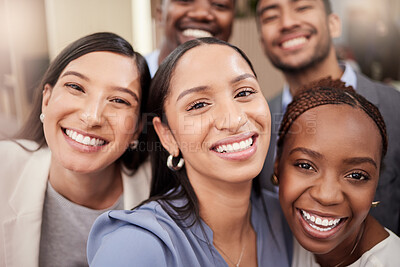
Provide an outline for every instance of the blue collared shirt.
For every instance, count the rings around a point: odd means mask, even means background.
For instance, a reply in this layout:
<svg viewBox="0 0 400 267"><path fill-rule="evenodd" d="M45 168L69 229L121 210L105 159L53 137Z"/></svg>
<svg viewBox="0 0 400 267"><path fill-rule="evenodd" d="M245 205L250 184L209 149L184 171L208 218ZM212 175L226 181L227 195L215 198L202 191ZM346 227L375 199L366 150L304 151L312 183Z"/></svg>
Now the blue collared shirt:
<svg viewBox="0 0 400 267"><path fill-rule="evenodd" d="M158 202L154 201L141 206L133 211L110 211L103 214L96 220L89 235L87 253L90 266L149 266L198 267L205 266L228 267L228 265L213 244L213 231L202 221L187 227L181 227L189 224L192 218L186 219L179 225L171 218ZM251 222L257 237L257 256L258 266L289 266L292 244L291 235L280 208L278 199L270 192L264 190L261 198L253 195L251 199L252 206L251 215ZM175 200L174 205L181 206L184 200ZM263 207L265 205L268 215Z"/></svg>

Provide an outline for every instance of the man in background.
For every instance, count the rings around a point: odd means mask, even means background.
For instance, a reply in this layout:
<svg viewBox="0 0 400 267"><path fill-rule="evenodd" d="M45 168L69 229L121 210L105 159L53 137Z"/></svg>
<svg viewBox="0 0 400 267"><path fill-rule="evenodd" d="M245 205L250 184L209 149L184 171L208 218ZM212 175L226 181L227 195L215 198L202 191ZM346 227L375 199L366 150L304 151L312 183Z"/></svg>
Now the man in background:
<svg viewBox="0 0 400 267"><path fill-rule="evenodd" d="M371 209L371 214L383 225L397 234L400 233L399 225L400 217L400 140L400 93L385 85L372 81L363 75L354 71L350 65L338 61L332 39L341 35L341 25L339 17L332 13L330 0L259 0L257 4L257 25L260 34L261 44L266 55L274 66L283 72L286 82L282 93L269 102L272 118L271 143L263 169L260 175L264 187L274 191L270 178L273 173L277 136L281 120L287 106L301 87L313 81L330 76L334 79L341 79L348 86L352 86L356 91L378 107L386 122L389 141L388 149L375 198L381 203L378 207Z"/></svg>
<svg viewBox="0 0 400 267"><path fill-rule="evenodd" d="M146 59L150 69L151 76L153 77L159 65L163 60L167 56L177 47L181 44L191 39L203 37L214 37L228 42L231 35L233 23L235 6L235 0L192 0L188 1L178 0L162 0L161 6L157 7L156 14L157 22L163 27L163 38L161 42L160 48L147 55Z"/></svg>

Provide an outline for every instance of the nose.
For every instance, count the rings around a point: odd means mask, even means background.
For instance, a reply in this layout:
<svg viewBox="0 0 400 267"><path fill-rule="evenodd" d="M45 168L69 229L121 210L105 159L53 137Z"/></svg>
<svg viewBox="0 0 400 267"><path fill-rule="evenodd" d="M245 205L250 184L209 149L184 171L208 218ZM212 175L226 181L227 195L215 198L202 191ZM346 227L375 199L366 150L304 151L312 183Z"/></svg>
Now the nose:
<svg viewBox="0 0 400 267"><path fill-rule="evenodd" d="M327 206L335 205L339 204L344 200L344 196L342 191L340 182L336 176L328 174L324 174L323 177L318 178L315 184L311 187L310 192L311 197L322 205Z"/></svg>
<svg viewBox="0 0 400 267"><path fill-rule="evenodd" d="M201 0L197 1L194 1L191 8L190 9L187 14L188 16L189 17L195 20L202 21L210 21L214 19L213 15L210 2L207 0Z"/></svg>
<svg viewBox="0 0 400 267"><path fill-rule="evenodd" d="M227 101L227 103L221 104L219 108L215 109L214 119L216 128L221 131L226 130L230 132L236 132L243 126L248 123L248 118L245 112L240 108L240 104L233 101Z"/></svg>
<svg viewBox="0 0 400 267"><path fill-rule="evenodd" d="M103 122L103 115L104 105L100 99L88 99L85 104L80 115L80 119L89 127L93 127L100 126Z"/></svg>
<svg viewBox="0 0 400 267"><path fill-rule="evenodd" d="M299 22L294 13L294 11L288 10L282 12L280 21L281 25L281 30L284 31L290 30L299 26Z"/></svg>

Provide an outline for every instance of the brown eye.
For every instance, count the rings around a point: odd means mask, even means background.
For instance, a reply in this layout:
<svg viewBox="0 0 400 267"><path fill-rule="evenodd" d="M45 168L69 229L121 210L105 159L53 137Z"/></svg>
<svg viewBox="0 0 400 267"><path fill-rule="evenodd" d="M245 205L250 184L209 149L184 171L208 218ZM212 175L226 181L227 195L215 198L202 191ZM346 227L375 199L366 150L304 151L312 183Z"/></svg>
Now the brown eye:
<svg viewBox="0 0 400 267"><path fill-rule="evenodd" d="M192 104L188 107L187 111L193 110L200 109L207 106L208 104L205 102L196 102Z"/></svg>
<svg viewBox="0 0 400 267"><path fill-rule="evenodd" d="M369 176L361 172L353 172L346 176L348 178L349 178L360 181L367 180L369 180Z"/></svg>
<svg viewBox="0 0 400 267"><path fill-rule="evenodd" d="M314 170L314 169L310 164L306 163L298 163L295 165L303 169L310 170Z"/></svg>
<svg viewBox="0 0 400 267"><path fill-rule="evenodd" d="M71 83L66 83L68 84L64 85L75 90L79 91L84 92L84 91L79 85Z"/></svg>

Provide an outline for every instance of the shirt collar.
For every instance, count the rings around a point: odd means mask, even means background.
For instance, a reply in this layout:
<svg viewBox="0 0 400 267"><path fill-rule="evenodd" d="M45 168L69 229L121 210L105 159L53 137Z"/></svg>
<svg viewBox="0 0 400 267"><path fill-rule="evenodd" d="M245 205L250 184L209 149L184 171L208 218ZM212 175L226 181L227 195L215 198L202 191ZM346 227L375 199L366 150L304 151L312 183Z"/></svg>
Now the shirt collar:
<svg viewBox="0 0 400 267"><path fill-rule="evenodd" d="M344 71L342 75L341 80L344 82L346 86L352 86L356 91L357 79L356 74L354 70L349 63L345 62L339 62L339 65ZM289 86L286 82L283 87L282 98L282 113L285 113L287 107L293 99L293 97L290 92Z"/></svg>

